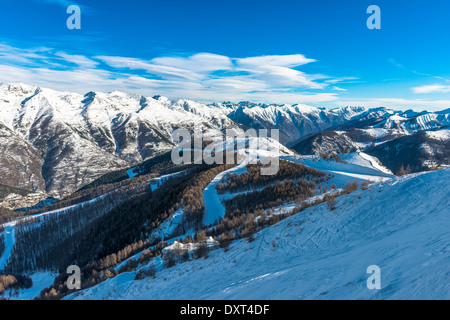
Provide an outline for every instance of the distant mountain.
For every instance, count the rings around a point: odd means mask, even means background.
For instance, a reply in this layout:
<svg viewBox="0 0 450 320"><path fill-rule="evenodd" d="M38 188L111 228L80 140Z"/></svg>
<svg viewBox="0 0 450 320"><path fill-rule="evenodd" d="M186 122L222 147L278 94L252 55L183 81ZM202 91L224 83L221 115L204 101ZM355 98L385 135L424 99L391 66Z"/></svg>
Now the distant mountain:
<svg viewBox="0 0 450 320"><path fill-rule="evenodd" d="M386 166L394 172L398 172L401 166L405 167L409 166L412 172L417 172L439 167L445 165L450 165L450 130L428 131L420 131L414 134L404 136L374 147L367 151L367 153L376 157Z"/></svg>
<svg viewBox="0 0 450 320"><path fill-rule="evenodd" d="M259 129L280 129L280 142L287 145L300 138L309 134L318 132L337 125L345 123L364 113L368 110L362 107L350 108L350 107L339 109L331 110L323 108L317 108L305 105L270 105L245 103L245 105L241 104L235 105L227 105L233 109L228 115L229 118L248 127Z"/></svg>
<svg viewBox="0 0 450 320"><path fill-rule="evenodd" d="M319 155L325 153L347 153L359 151L363 151L378 158L381 162L394 172L398 171L403 164L404 168L409 165L413 173L445 165L450 165L450 113L448 109L440 112L424 112L418 113L411 110L391 114L383 120L378 119L374 122L363 121L358 123L352 123L355 127L345 129L351 122L340 127L344 129L324 131L308 137L300 141L291 148L301 154L312 154Z"/></svg>

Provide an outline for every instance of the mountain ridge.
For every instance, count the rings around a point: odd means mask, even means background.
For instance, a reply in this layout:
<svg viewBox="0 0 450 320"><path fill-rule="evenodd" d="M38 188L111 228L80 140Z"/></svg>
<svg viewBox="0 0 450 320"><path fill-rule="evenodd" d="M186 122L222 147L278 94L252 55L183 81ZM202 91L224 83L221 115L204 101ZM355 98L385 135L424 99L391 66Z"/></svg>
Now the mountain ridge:
<svg viewBox="0 0 450 320"><path fill-rule="evenodd" d="M370 124L404 132L410 130L433 130L440 124L449 122L448 109L436 113L407 111L396 111L385 108L347 107L330 109L314 107L302 104L266 104L247 102L233 103L229 102L208 104L182 99L171 99L161 96L148 97L116 91L106 93L89 91L85 94L54 90L20 83L2 83L0 87L0 137L3 154L0 165L2 174L0 183L25 189L34 192L43 192L53 197L62 198L109 172L130 168L146 160L171 150L175 145L170 136L175 129L201 130L204 134L213 136L222 135L228 128L240 133L246 129L280 129L280 143L290 146L306 137L323 131L346 126L355 127Z"/></svg>

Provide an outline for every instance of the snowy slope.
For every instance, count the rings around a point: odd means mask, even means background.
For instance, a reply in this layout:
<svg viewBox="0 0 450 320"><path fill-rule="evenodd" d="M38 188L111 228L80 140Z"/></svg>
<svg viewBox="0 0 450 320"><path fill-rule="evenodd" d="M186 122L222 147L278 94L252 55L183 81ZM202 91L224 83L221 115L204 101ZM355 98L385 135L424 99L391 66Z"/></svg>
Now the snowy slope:
<svg viewBox="0 0 450 320"><path fill-rule="evenodd" d="M243 150L238 149L237 153L243 157L241 162L234 167L218 174L203 191L203 200L205 208L205 213L203 221L204 226L212 224L225 216L225 209L222 202L224 195L218 195L216 188L217 183L221 182L222 178L229 173L241 174L247 170L246 165L250 163L255 163L269 157L294 156L293 152L278 142L270 138L253 137L251 138L236 138L236 144L247 147ZM225 155L226 150L219 145L218 149L223 150Z"/></svg>
<svg viewBox="0 0 450 320"><path fill-rule="evenodd" d="M239 165L228 170L223 171L217 175L203 191L203 200L205 208L205 212L203 220L203 224L209 226L207 225L213 224L219 220L219 218L224 218L225 214L225 209L222 203L223 196L220 196L217 192L216 187L217 183L220 183L223 177L230 173L240 174L242 172L246 171L245 163Z"/></svg>
<svg viewBox="0 0 450 320"><path fill-rule="evenodd" d="M4 232L3 230L5 245L5 249L1 255L0 256L0 271L3 270L6 265L11 254L14 246L15 240L15 223L11 223L11 224L4 225Z"/></svg>
<svg viewBox="0 0 450 320"><path fill-rule="evenodd" d="M376 158L360 152L356 153L351 153L346 155L341 159L345 162L338 162L329 160L325 160L317 156L303 156L285 157L285 159L296 162L305 164L307 166L336 175L341 176L352 177L357 180L362 181L367 180L375 182L381 180L385 180L395 177L390 171L379 164Z"/></svg>
<svg viewBox="0 0 450 320"><path fill-rule="evenodd" d="M155 279L134 280L135 272L123 273L96 286L71 295L67 299L382 299L450 299L450 286L447 280L450 274L450 191L448 187L450 168L425 174L416 174L394 179L386 183L372 185L369 190L361 191L361 195L351 194L338 198L337 210L328 211L325 204L310 208L259 232L254 242L249 243L245 240L234 242L228 251L216 250L210 253L209 258L183 263L169 269L159 271ZM381 290L369 290L365 284L369 276L366 272L367 267L375 264L381 268Z"/></svg>
<svg viewBox="0 0 450 320"><path fill-rule="evenodd" d="M106 196L112 191L93 199L66 207L45 212L38 214L21 217L17 219L2 225L4 228L3 232L5 243L5 248L4 252L0 254L0 272L4 269L13 252L16 239L16 226L25 221L30 221L33 227L39 227L41 220L38 219L46 216L64 214L74 209L88 206L95 203ZM28 289L21 289L17 295L7 296L10 299L32 299L38 296L43 289L52 285L55 278L58 274L50 272L39 271L39 272L29 275L32 279L33 283L32 287ZM182 216L181 212L176 212L155 230L153 236L158 236L163 238L171 234L180 221ZM145 184L149 184L153 192L157 188L171 177L186 173L184 171L183 171L160 176L143 182Z"/></svg>

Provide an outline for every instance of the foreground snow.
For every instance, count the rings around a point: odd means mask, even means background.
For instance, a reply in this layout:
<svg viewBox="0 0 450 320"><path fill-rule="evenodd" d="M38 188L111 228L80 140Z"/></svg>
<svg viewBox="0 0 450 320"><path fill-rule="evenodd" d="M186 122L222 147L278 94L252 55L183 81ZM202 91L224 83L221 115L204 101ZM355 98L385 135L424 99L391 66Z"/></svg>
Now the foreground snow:
<svg viewBox="0 0 450 320"><path fill-rule="evenodd" d="M233 242L229 251L217 250L211 252L209 258L183 263L169 269L159 271L155 279L134 280L135 272L125 273L89 289L71 295L66 299L433 299L450 299L450 286L447 280L450 274L450 191L448 187L450 168L430 173L412 175L372 185L369 190L358 192L338 198L337 210L328 211L325 204L310 208L261 231L250 244L245 240ZM367 277L367 267L375 264L381 268L381 290L369 290L366 285Z"/></svg>

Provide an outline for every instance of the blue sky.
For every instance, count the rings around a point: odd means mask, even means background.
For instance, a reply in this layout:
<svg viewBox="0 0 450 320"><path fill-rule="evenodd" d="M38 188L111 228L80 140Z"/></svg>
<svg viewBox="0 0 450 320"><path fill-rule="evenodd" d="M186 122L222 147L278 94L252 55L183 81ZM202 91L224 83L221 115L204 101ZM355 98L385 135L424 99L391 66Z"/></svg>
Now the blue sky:
<svg viewBox="0 0 450 320"><path fill-rule="evenodd" d="M248 100L261 102L300 103L330 107L346 105L358 105L437 110L450 107L450 0L420 1L391 0L293 1L244 1L192 0L139 1L4 0L0 0L0 82L22 82L63 90L80 92L121 90L149 95L159 94L174 98L185 98L203 101ZM67 7L72 4L81 6L81 30L70 30L66 27ZM381 30L370 30L366 27L367 7L374 4L381 8Z"/></svg>

